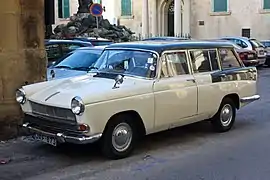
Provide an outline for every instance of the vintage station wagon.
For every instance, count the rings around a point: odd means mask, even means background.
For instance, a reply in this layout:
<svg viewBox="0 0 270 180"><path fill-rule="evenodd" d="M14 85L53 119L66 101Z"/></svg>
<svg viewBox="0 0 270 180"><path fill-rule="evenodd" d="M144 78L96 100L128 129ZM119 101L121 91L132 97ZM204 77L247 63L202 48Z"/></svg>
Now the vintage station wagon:
<svg viewBox="0 0 270 180"><path fill-rule="evenodd" d="M256 90L257 72L256 67L244 67L233 47L230 43L205 41L144 41L140 42L121 43L109 45L105 50L87 75L45 82L24 86L16 92L16 98L25 114L23 127L33 133L36 139L55 146L60 143L69 143L84 144L99 141L103 152L108 158L117 159L128 156L132 151L136 142L142 136L180 126L204 120L209 120L217 132L225 132L231 129L235 121L236 111L247 104L260 98Z"/></svg>

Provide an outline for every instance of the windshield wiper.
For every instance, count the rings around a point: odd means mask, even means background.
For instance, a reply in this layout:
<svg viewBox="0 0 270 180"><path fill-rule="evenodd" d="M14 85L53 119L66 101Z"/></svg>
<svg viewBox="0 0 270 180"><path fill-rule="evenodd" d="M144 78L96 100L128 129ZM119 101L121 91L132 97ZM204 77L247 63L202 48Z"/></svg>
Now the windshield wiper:
<svg viewBox="0 0 270 180"><path fill-rule="evenodd" d="M63 65L59 66L54 66L54 68L59 68L72 69L72 67Z"/></svg>

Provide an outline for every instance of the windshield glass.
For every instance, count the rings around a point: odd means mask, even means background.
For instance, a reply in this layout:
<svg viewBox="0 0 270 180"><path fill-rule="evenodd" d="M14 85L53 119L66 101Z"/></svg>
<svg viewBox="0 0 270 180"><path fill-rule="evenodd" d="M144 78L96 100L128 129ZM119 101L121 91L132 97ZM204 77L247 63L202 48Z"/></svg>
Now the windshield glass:
<svg viewBox="0 0 270 180"><path fill-rule="evenodd" d="M102 51L103 50L77 50L60 62L58 64L54 65L54 68L62 68L84 70L86 71L90 69L88 68L93 65L99 57Z"/></svg>
<svg viewBox="0 0 270 180"><path fill-rule="evenodd" d="M257 48L258 47L264 47L264 45L255 39L251 39L250 42L251 42L253 46Z"/></svg>
<svg viewBox="0 0 270 180"><path fill-rule="evenodd" d="M92 68L93 69L97 69L99 73L100 72L119 74L130 76L138 76L146 78L153 78L155 75L156 71L157 59L157 55L151 52L134 50L109 50L109 49L104 51L100 57Z"/></svg>

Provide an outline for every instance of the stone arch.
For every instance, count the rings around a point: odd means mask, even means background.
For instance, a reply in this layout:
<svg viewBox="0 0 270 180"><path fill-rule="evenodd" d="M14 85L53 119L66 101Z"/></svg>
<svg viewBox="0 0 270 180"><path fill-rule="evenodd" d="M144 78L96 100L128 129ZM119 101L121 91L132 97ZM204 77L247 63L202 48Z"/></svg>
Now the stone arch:
<svg viewBox="0 0 270 180"><path fill-rule="evenodd" d="M159 35L166 36L168 35L168 13L169 7L174 0L159 0L158 7L158 12L161 12L159 13L158 14L158 31ZM182 7L180 8L183 8L184 2L185 1L181 0ZM183 26L183 23L182 24Z"/></svg>

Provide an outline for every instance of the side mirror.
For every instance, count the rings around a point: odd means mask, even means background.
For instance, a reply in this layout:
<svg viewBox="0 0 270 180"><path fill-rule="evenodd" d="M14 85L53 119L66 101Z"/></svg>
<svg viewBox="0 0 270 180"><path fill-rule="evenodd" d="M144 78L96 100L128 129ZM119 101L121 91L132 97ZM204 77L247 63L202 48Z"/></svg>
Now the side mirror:
<svg viewBox="0 0 270 180"><path fill-rule="evenodd" d="M119 86L116 86L122 84L124 80L123 78L125 78L121 75L117 75L115 79L115 83L113 87L113 90L115 88L119 88Z"/></svg>

